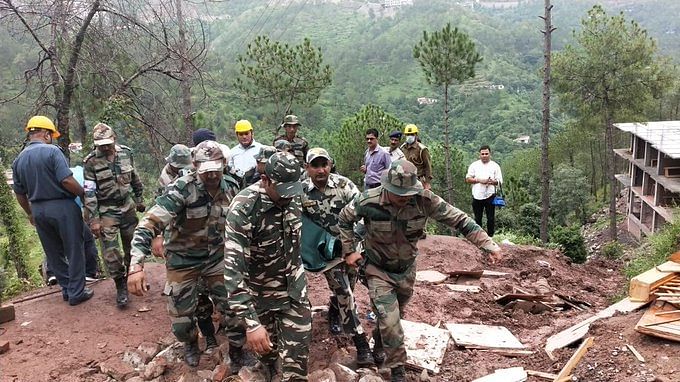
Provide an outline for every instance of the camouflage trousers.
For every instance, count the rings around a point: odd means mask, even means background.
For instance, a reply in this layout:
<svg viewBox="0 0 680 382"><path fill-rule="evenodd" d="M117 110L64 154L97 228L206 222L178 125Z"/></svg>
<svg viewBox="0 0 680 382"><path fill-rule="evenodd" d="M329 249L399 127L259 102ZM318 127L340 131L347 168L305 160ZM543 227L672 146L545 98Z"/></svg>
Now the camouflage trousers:
<svg viewBox="0 0 680 382"><path fill-rule="evenodd" d="M369 263L366 267L366 275L370 300L375 314L384 349L386 354L385 367L392 368L406 363L406 349L404 343L404 333L400 322L406 305L413 293L413 288L415 280L415 264L408 268L406 272L400 274L388 273Z"/></svg>
<svg viewBox="0 0 680 382"><path fill-rule="evenodd" d="M134 207L132 204L132 208L123 208L116 210L111 209L104 212L100 213L101 232L100 241L104 262L111 277L115 279L125 277L130 263L130 257L131 243L138 220ZM119 233L122 246L122 253L118 239Z"/></svg>
<svg viewBox="0 0 680 382"><path fill-rule="evenodd" d="M176 254L168 254L166 276L166 283L164 293L168 298L167 308L170 315L172 332L179 341L186 342L195 342L198 334L195 321L199 302L199 285L201 281L205 281L205 291L225 318L226 326L225 332L229 340L230 346L241 347L245 344L245 325L229 310L227 302L227 293L224 283L224 264L222 255L187 261L186 257L180 261L184 265L180 268L172 268L173 257L181 257Z"/></svg>
<svg viewBox="0 0 680 382"><path fill-rule="evenodd" d="M354 268L349 267L344 261L323 273L325 277L329 287L333 293L331 300L331 304L338 304L333 306L339 313L344 332L352 335L363 334L364 332L359 319L356 303L353 292L358 276L357 272Z"/></svg>
<svg viewBox="0 0 680 382"><path fill-rule="evenodd" d="M258 318L269 334L270 340L274 345L272 351L264 355L260 356L260 360L272 370L275 369L278 360L282 367L282 382L295 381L307 381L307 367L310 341L312 336L311 329L311 307L309 302L306 298L303 302L291 300L289 308L281 310L271 310L258 314Z"/></svg>

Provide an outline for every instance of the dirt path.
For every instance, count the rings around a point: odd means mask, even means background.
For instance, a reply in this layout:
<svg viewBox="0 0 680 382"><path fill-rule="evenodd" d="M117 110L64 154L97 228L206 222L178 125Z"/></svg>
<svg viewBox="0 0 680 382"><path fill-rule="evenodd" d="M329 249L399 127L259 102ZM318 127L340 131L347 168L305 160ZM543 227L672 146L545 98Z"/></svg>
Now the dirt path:
<svg viewBox="0 0 680 382"><path fill-rule="evenodd" d="M440 373L430 380L466 382L490 373L499 368L522 366L527 369L557 373L575 349L557 350L558 361L552 362L543 350L546 338L610 305L625 283L615 263L597 260L584 265L572 265L559 252L521 246L503 246L506 256L500 264L491 266L475 247L460 239L441 236L430 236L419 244L418 270L432 269L440 272L487 269L511 273L507 278L482 278L480 293L449 292L444 286L417 283L413 297L406 310L406 319L431 324L454 322L505 326L523 343L534 351L532 355L510 358L490 353L458 349L450 342ZM108 359L120 358L125 350L134 348L143 342L169 338L169 321L161 293L165 270L160 264L148 264L152 293L143 299L133 297L130 307L123 311L116 309L114 284L109 280L94 284L95 296L93 300L76 307L70 307L56 294L16 305L17 320L2 325L0 340L10 340L11 351L0 356L0 381L103 381L107 378L99 372L98 365ZM595 343L573 372L579 381L637 381L680 381L680 346L675 342L647 337L632 330L640 316L639 312L594 323L589 334L595 336ZM531 293L546 282L551 290L589 303L594 307L587 311L547 312L532 314L519 310L505 310L494 301L495 295L512 292L515 287ZM313 320L313 341L310 350L310 371L324 368L332 361L353 357L352 341L344 336L332 337L328 333L325 313L316 313ZM323 276L311 274L308 278L312 306L327 305L328 293ZM374 323L367 318L369 303L365 287L358 285L356 295L364 328L370 333ZM166 381L176 381L186 368L177 363L166 372ZM624 349L626 344L631 344L648 360L643 365ZM417 373L409 373L409 381L419 381ZM149 312L138 312L141 307L151 308ZM531 376L528 381L546 381Z"/></svg>

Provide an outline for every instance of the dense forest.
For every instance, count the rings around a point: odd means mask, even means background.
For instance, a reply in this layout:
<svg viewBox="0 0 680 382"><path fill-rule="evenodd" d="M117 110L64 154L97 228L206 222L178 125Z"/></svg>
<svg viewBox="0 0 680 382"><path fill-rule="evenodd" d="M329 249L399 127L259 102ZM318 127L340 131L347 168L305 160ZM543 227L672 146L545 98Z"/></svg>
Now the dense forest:
<svg viewBox="0 0 680 382"><path fill-rule="evenodd" d="M321 52L323 63L331 68L331 82L314 102L294 104L290 110L301 117L301 133L314 146L329 147L346 174L358 181L357 165L351 159L364 144L360 113L371 104L398 124L415 123L420 127L423 142L432 148L438 178L434 190L443 191L443 88L428 85L412 51L425 31L436 31L449 23L470 36L483 59L476 67L474 78L450 87L450 127L453 149L454 203L469 210L469 187L463 184L464 171L482 144L490 145L505 174L510 207L499 216L501 228L538 238L540 186L539 176L543 48L542 19L544 1L528 1L509 9L484 8L475 2L421 1L391 9L368 1L238 0L215 2L184 2L180 13L176 5L182 2L156 0L151 11L147 2L131 1L102 1L83 36L79 65L74 74L70 114L70 142L83 142L84 151L71 153L74 166L89 149L89 134L97 121L105 121L115 128L120 142L133 148L150 197L164 155L172 144L188 142L186 129L209 128L215 131L220 141L234 145L233 124L244 117L254 123L256 140L270 143L284 112L267 97L247 97L237 83L243 76L241 62L248 57L249 47L258 36L295 47L306 39ZM86 4L64 2L63 23L59 25L55 8L38 2L1 0L0 5L0 145L0 163L7 168L24 141L23 123L33 114L42 113L58 120L54 105L66 92L49 85L49 75L68 77L67 65L83 21L89 16ZM551 213L554 227L581 223L591 211L604 203L608 186L605 178L603 133L596 118L571 104L560 102L560 93L553 97L550 146L554 204ZM610 17L621 13L627 21L636 21L658 45L653 55L663 62L669 79L680 52L679 2L672 0L625 1L600 1ZM594 1L555 0L553 11L553 51L558 53L575 42L575 36ZM680 90L675 81L670 81L643 111L629 116L633 120L677 119ZM50 56L37 41L51 41L63 54L51 70L45 69ZM191 79L191 113L183 112L182 101L187 77ZM37 36L29 33L25 25L32 25ZM528 135L528 144L515 141ZM436 102L417 102L422 97Z"/></svg>

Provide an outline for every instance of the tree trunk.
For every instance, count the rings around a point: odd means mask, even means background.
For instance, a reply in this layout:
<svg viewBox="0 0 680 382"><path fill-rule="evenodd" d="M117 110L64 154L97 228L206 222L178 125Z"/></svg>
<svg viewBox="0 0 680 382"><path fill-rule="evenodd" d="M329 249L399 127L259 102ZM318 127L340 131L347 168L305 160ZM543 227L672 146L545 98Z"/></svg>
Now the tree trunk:
<svg viewBox="0 0 680 382"><path fill-rule="evenodd" d="M607 99L605 97L605 141L606 145L605 149L606 153L605 154L607 166L606 176L609 181L609 214L610 222L609 227L610 231L611 241L614 242L618 240L617 235L616 189L615 166L615 154L613 150L613 137L612 118Z"/></svg>
<svg viewBox="0 0 680 382"><path fill-rule="evenodd" d="M92 4L90 9L81 26L75 38L73 49L70 54L69 60L64 78L63 87L61 98L58 102L57 107L57 125L61 133L59 140L59 144L68 157L70 153L68 149L70 142L69 126L71 102L76 85L75 80L76 74L76 70L82 45L88 28L94 16L99 10L100 0L95 0Z"/></svg>
<svg viewBox="0 0 680 382"><path fill-rule="evenodd" d="M176 0L176 7L179 39L180 65L180 85L182 101L182 114L185 130L186 141L189 146L193 145L192 136L194 131L193 116L191 97L191 82L192 72L187 55L188 51L186 35L186 25L182 9L182 0Z"/></svg>
<svg viewBox="0 0 680 382"><path fill-rule="evenodd" d="M591 161L590 159L591 169L591 195L594 196L596 202L598 201L597 194L597 180L596 175L595 156L593 146L593 142L590 138L589 140L590 154Z"/></svg>
<svg viewBox="0 0 680 382"><path fill-rule="evenodd" d="M550 208L550 190L549 145L550 111L550 98L551 42L551 34L554 29L551 24L551 12L552 6L549 0L545 0L545 13L543 18L545 23L543 34L544 34L544 66L543 89L542 131L541 136L541 183L542 187L541 198L541 207L540 238L543 244L548 243L548 228Z"/></svg>
<svg viewBox="0 0 680 382"><path fill-rule="evenodd" d="M446 182L446 195L448 203L453 203L453 199L452 194L453 190L451 170L451 155L450 151L449 130L448 115L449 117L448 96L448 84L444 84L444 138L445 160Z"/></svg>

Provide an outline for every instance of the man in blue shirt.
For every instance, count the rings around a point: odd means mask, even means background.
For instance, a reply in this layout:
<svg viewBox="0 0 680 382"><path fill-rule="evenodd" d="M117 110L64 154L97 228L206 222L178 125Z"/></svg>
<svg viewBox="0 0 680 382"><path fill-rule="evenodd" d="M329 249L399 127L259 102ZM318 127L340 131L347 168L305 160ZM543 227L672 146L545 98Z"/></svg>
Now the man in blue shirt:
<svg viewBox="0 0 680 382"><path fill-rule="evenodd" d="M84 194L83 189L74 178L65 157L57 147L52 145L53 139L58 138L60 134L50 119L43 116L35 116L30 119L26 126L29 142L13 163L13 188L17 201L28 216L31 223L35 226L46 256L49 267L54 273L62 290L63 299L71 305L77 305L91 298L95 292L85 286L85 260L83 248L83 221L80 209L73 199Z"/></svg>
<svg viewBox="0 0 680 382"><path fill-rule="evenodd" d="M360 170L365 173L364 184L364 189L366 190L380 186L380 179L382 172L388 169L391 163L391 157L387 150L380 146L378 142L379 132L375 129L370 127L366 132L367 149L364 156L364 165L361 166Z"/></svg>

